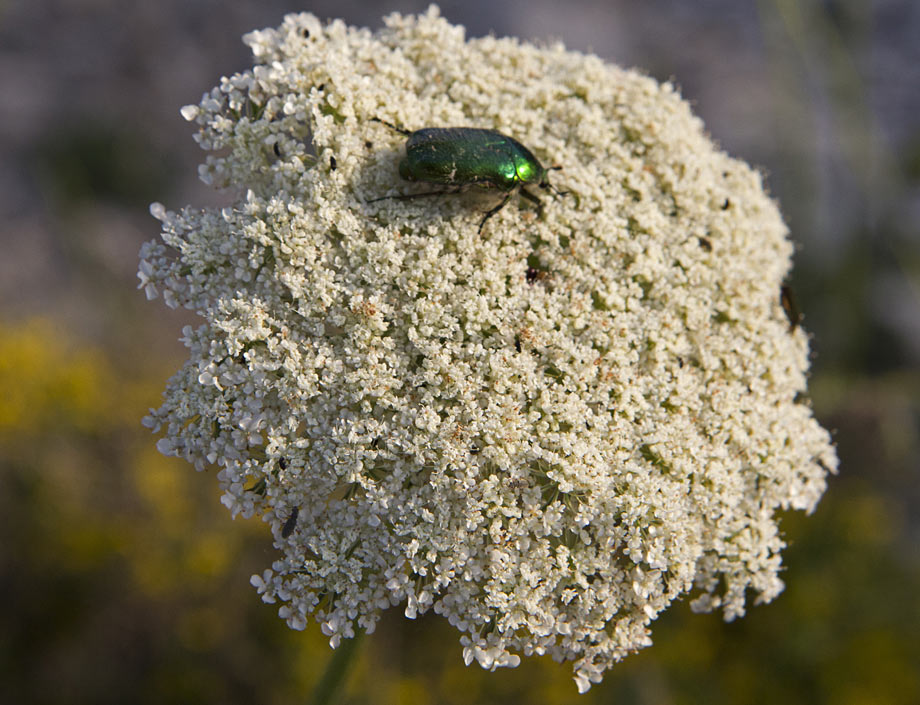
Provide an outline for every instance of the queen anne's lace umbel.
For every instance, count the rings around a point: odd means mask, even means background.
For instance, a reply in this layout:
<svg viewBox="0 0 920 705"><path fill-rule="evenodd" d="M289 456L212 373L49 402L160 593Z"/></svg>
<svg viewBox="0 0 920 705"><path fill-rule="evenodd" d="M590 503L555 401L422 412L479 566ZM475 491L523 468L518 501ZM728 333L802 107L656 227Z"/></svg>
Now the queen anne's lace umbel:
<svg viewBox="0 0 920 705"><path fill-rule="evenodd" d="M234 514L264 516L282 556L252 583L295 629L316 618L334 646L360 628L372 631L382 610L402 603L409 618L433 608L461 632L465 659L495 669L534 652L572 661L579 690L587 690L613 662L650 643L649 623L676 598L689 592L699 610L722 609L727 619L744 613L746 591L761 603L779 594L782 540L774 514L781 509L813 510L837 461L828 437L804 399L808 354L806 333L791 328L778 302L792 251L785 227L757 172L717 150L672 86L578 53L490 37L471 40L432 11L421 17L390 16L377 34L303 14L288 16L280 28L248 34L255 68L227 79L182 114L198 126L197 140L209 154L200 176L231 195L224 209L150 210L163 223L162 239L143 246L139 276L148 296L198 312L204 324L183 334L191 358L167 386L164 403L146 421L165 434L159 449L203 467L217 466L225 503ZM414 129L429 126L484 126L517 137L546 165L563 165L552 177L567 197L542 192L543 214L524 201L510 204L476 233L482 213L497 202L495 192L370 203L372 198L422 189L399 180L396 167L405 140L373 117Z"/></svg>

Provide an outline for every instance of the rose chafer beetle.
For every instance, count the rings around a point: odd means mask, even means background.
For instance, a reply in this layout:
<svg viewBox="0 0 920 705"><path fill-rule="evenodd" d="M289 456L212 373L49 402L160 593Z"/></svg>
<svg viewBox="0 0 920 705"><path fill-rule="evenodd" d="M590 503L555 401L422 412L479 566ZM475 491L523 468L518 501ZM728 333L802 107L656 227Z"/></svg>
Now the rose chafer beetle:
<svg viewBox="0 0 920 705"><path fill-rule="evenodd" d="M515 139L493 130L461 127L437 128L424 128L413 131L403 129L378 118L373 119L408 137L405 145L406 155L399 165L399 174L405 180L444 185L446 189L411 194L388 196L372 199L369 203L390 199L408 200L414 198L459 192L473 185L498 190L505 193L500 203L485 213L478 230L480 234L487 220L500 211L517 191L537 205L538 212L543 208L539 198L523 187L533 184L561 195L567 194L549 184L548 171L561 169L560 165L544 168L532 152Z"/></svg>

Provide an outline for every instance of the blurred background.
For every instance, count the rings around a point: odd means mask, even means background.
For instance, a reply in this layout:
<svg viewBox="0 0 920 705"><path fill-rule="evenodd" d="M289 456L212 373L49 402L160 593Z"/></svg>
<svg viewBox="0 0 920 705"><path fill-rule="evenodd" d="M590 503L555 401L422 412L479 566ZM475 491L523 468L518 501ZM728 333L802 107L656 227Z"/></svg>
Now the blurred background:
<svg viewBox="0 0 920 705"><path fill-rule="evenodd" d="M293 633L247 582L274 559L269 532L259 521L233 521L219 502L215 477L158 454L140 420L186 355L177 338L190 315L148 302L136 288L137 248L160 231L146 209L156 199L170 208L217 203L218 196L196 180L200 153L179 110L228 75L252 66L242 33L279 24L285 12L305 10L377 29L385 13L424 11L426 2L215 0L5 0L0 6L0 599L0 703L306 703L331 654L317 626ZM526 657L519 668L489 673L462 664L458 633L434 615L409 622L395 609L362 645L342 702L420 705L494 703L779 703L909 704L920 702L920 57L920 4L914 0L514 0L506 2L441 2L442 14L474 36L493 34L553 40L676 83L726 151L761 167L799 246L792 283L813 339L814 364L810 390L817 416L835 433L842 465L813 517L791 514L783 518L787 589L777 600L730 624L677 604L655 625L654 646L617 665L587 696L577 697L569 666Z"/></svg>

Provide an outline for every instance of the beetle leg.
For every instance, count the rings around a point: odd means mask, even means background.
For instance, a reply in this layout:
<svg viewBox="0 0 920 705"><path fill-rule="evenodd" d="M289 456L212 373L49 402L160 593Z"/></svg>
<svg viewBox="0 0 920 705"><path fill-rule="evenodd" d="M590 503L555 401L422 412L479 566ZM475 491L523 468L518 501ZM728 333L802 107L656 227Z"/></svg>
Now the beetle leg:
<svg viewBox="0 0 920 705"><path fill-rule="evenodd" d="M459 193L461 191L461 187L457 187L449 189L437 191L433 191L409 194L392 197L401 200L409 200L418 197Z"/></svg>
<svg viewBox="0 0 920 705"><path fill-rule="evenodd" d="M403 128L401 128L391 123L376 117L370 119L372 120L381 123L392 129L397 132L406 136L411 136L412 132Z"/></svg>
<svg viewBox="0 0 920 705"><path fill-rule="evenodd" d="M487 220L501 210L508 202L513 194L513 191L509 191L498 205L487 212L483 218L479 226L478 232L480 234Z"/></svg>
<svg viewBox="0 0 920 705"><path fill-rule="evenodd" d="M541 200L535 195L523 188L520 189L521 195L532 202L536 204L537 208L538 214L542 216L543 210L543 205Z"/></svg>
<svg viewBox="0 0 920 705"><path fill-rule="evenodd" d="M431 191L418 193L386 196L369 200L365 203L371 203L383 200L391 199L402 200L408 200L419 197L438 195L451 194L459 192L461 188L454 188L454 189Z"/></svg>

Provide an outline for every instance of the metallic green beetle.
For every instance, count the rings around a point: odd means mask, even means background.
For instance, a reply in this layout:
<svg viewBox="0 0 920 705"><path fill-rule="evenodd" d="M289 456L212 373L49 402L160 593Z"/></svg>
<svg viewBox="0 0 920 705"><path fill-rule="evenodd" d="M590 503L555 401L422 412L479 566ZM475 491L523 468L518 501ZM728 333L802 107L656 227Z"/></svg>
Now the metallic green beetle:
<svg viewBox="0 0 920 705"><path fill-rule="evenodd" d="M517 191L542 209L541 200L523 187L531 184L550 189L559 195L566 195L548 183L548 171L562 169L558 166L544 168L532 152L515 139L493 130L461 127L441 128L425 128L414 131L405 130L378 118L373 119L408 137L405 145L406 157L399 163L399 172L402 179L444 185L449 189L411 194L375 198L368 202L392 199L406 200L420 197L456 193L472 185L496 189L505 193L500 203L485 214L479 226L480 233L487 220L500 211Z"/></svg>

